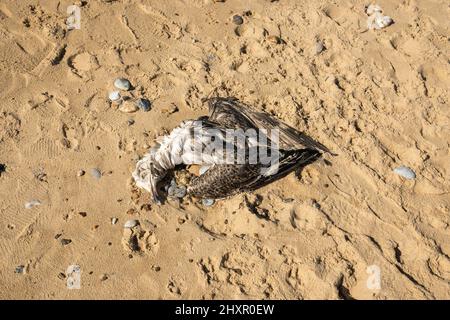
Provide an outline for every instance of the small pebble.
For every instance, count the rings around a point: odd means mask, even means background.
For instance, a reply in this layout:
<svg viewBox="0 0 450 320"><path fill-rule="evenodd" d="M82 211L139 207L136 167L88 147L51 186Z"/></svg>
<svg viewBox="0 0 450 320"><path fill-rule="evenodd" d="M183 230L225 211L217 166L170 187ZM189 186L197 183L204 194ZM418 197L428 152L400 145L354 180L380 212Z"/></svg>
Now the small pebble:
<svg viewBox="0 0 450 320"><path fill-rule="evenodd" d="M135 122L135 120L133 119L128 119L127 122L128 125L130 126L134 124Z"/></svg>
<svg viewBox="0 0 450 320"><path fill-rule="evenodd" d="M234 15L232 19L233 23L237 25L239 25L243 24L244 20L243 19L240 15Z"/></svg>
<svg viewBox="0 0 450 320"><path fill-rule="evenodd" d="M139 98L136 102L136 106L141 110L145 112L147 112L151 110L151 104L149 100L143 98Z"/></svg>
<svg viewBox="0 0 450 320"><path fill-rule="evenodd" d="M61 239L60 241L63 246L70 244L72 241L71 239Z"/></svg>
<svg viewBox="0 0 450 320"><path fill-rule="evenodd" d="M36 201L35 199L25 203L25 207L26 209L30 209L36 206L41 205L41 201L37 200Z"/></svg>
<svg viewBox="0 0 450 320"><path fill-rule="evenodd" d="M394 169L393 172L407 179L412 180L416 178L416 174L415 173L411 168L405 166L401 166L399 167Z"/></svg>
<svg viewBox="0 0 450 320"><path fill-rule="evenodd" d="M213 200L215 199L202 199L202 203L203 205L208 207L213 205L215 201Z"/></svg>
<svg viewBox="0 0 450 320"><path fill-rule="evenodd" d="M108 278L109 277L105 274L102 274L100 277L100 281L106 281Z"/></svg>
<svg viewBox="0 0 450 320"><path fill-rule="evenodd" d="M92 168L90 172L92 176L93 177L97 179L100 179L102 175L100 170L96 168Z"/></svg>
<svg viewBox="0 0 450 320"><path fill-rule="evenodd" d="M122 90L127 91L131 89L131 85L130 81L124 78L117 78L114 82L114 86L118 89Z"/></svg>
<svg viewBox="0 0 450 320"><path fill-rule="evenodd" d="M311 202L312 206L317 209L320 209L321 207L319 203L314 199L312 199Z"/></svg>
<svg viewBox="0 0 450 320"><path fill-rule="evenodd" d="M118 218L114 218L116 217L112 218L111 219L111 224L114 225L118 222Z"/></svg>
<svg viewBox="0 0 450 320"><path fill-rule="evenodd" d="M15 268L15 273L20 274L24 274L25 272L25 267L24 265L20 265Z"/></svg>
<svg viewBox="0 0 450 320"><path fill-rule="evenodd" d="M133 220L129 220L125 222L124 227L125 228L131 229L132 228L138 225L139 223L139 221L137 220L131 219Z"/></svg>
<svg viewBox="0 0 450 320"><path fill-rule="evenodd" d="M119 110L120 111L126 113L132 113L138 111L139 109L136 104L130 101L126 101L120 105Z"/></svg>
<svg viewBox="0 0 450 320"><path fill-rule="evenodd" d="M6 170L6 165L1 163L0 164L0 177Z"/></svg>
<svg viewBox="0 0 450 320"><path fill-rule="evenodd" d="M114 91L110 92L108 97L110 100L111 101L116 101L120 99L121 97L120 92L118 91Z"/></svg>
<svg viewBox="0 0 450 320"><path fill-rule="evenodd" d="M168 190L168 194L170 197L181 198L185 197L186 195L186 187L184 186L171 185Z"/></svg>
<svg viewBox="0 0 450 320"><path fill-rule="evenodd" d="M319 54L325 50L325 47L322 41L317 41L315 45L315 53L318 54Z"/></svg>
<svg viewBox="0 0 450 320"><path fill-rule="evenodd" d="M85 171L83 170L79 170L77 174L78 177L84 176L85 175Z"/></svg>

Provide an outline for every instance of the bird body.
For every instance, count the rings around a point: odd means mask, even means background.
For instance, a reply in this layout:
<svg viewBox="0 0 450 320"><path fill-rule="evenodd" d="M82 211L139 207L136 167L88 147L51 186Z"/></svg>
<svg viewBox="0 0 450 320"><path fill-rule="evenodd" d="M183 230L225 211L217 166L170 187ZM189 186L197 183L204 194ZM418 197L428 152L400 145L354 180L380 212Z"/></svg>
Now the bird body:
<svg viewBox="0 0 450 320"><path fill-rule="evenodd" d="M321 151L330 152L327 148L305 135L290 127L267 113L257 112L242 104L236 98L214 98L209 100L209 116L183 122L168 135L163 137L160 143L139 161L133 174L137 186L145 189L153 195L155 201L160 201L157 185L169 171L181 164L192 164L207 165L211 167L203 174L194 178L187 187L187 194L201 198L209 198L216 199L228 197L237 193L256 189L284 176L298 167L312 162L321 156Z"/></svg>

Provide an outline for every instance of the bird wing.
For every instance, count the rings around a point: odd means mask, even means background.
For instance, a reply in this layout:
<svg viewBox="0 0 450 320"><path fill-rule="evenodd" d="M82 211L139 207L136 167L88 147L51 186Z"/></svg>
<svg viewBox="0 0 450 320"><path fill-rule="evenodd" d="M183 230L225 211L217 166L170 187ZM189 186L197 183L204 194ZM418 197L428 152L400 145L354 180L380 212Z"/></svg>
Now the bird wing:
<svg viewBox="0 0 450 320"><path fill-rule="evenodd" d="M326 147L305 134L297 130L277 119L268 113L255 111L235 98L212 98L208 100L209 108L209 120L227 128L233 128L237 127L245 129L251 128L258 129L264 129L268 131L275 129L279 129L279 148L286 150L295 150L308 148L317 149L332 154L332 152Z"/></svg>
<svg viewBox="0 0 450 320"><path fill-rule="evenodd" d="M214 165L208 169L205 173L193 179L188 186L187 191L190 195L202 198L220 199L231 196L238 193L257 189L283 177L299 167L305 166L320 157L320 152L313 149L304 149L300 150L295 150L283 151L276 169L278 170L268 175L261 170L263 167L258 164L248 164L238 165L234 164Z"/></svg>

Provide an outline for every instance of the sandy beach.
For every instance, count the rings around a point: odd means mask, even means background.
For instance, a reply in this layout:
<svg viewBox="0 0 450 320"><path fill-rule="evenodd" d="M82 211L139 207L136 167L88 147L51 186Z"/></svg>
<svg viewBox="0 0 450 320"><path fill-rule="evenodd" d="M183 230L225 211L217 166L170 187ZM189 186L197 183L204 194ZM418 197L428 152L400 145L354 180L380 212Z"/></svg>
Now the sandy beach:
<svg viewBox="0 0 450 320"><path fill-rule="evenodd" d="M450 299L450 21L450 7L445 0L376 1L395 23L380 30L367 30L366 1L227 0L117 1L0 0L0 299ZM214 92L223 97L233 96L258 110L266 111L318 141L335 153L261 189L222 200L207 208L189 198L160 205L152 203L149 194L135 187L131 175L137 160L147 152L158 136L169 132L184 120L208 114L204 100ZM123 93L133 99L142 97L151 101L151 111L124 112L107 98L117 77L129 79L133 89ZM78 266L79 288L69 288L70 267ZM393 171L402 165L414 171L416 179L405 179ZM69 22L79 24L68 28L68 6L75 5L80 15ZM132 230L123 227L128 220L138 220L139 226Z"/></svg>

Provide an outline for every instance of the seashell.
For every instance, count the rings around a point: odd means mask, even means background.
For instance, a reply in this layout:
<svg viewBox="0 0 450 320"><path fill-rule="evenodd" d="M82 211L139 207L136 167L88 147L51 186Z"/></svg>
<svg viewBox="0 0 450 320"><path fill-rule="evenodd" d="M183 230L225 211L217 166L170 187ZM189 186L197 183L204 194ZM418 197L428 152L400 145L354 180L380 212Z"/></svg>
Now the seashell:
<svg viewBox="0 0 450 320"><path fill-rule="evenodd" d="M214 203L215 202L214 199L202 199L202 204L207 207L212 206Z"/></svg>
<svg viewBox="0 0 450 320"><path fill-rule="evenodd" d="M100 170L96 168L92 168L90 171L90 172L92 176L93 177L97 179L100 179L102 175L101 171Z"/></svg>
<svg viewBox="0 0 450 320"><path fill-rule="evenodd" d="M367 26L369 30L373 30L373 29L377 30L382 29L392 24L393 22L392 18L388 16L385 16L379 12L376 12L376 13L370 16L369 17L367 21Z"/></svg>
<svg viewBox="0 0 450 320"><path fill-rule="evenodd" d="M33 200L30 201L25 203L25 207L26 209L30 209L34 207L35 206L41 205L41 201L33 199Z"/></svg>
<svg viewBox="0 0 450 320"><path fill-rule="evenodd" d="M366 8L366 13L369 17L368 16L367 25L368 29L371 30L375 29L377 30L382 29L392 24L393 23L393 19L391 17L383 15L383 11L380 6L372 4Z"/></svg>
<svg viewBox="0 0 450 320"><path fill-rule="evenodd" d="M126 101L120 105L119 110L120 111L126 113L132 113L137 111L138 109L139 108L135 104L130 101Z"/></svg>
<svg viewBox="0 0 450 320"><path fill-rule="evenodd" d="M85 175L85 171L83 170L79 170L77 174L78 177L84 176Z"/></svg>
<svg viewBox="0 0 450 320"><path fill-rule="evenodd" d="M140 224L138 220L130 219L132 220L127 220L124 225L124 228L130 229L135 227Z"/></svg>
<svg viewBox="0 0 450 320"><path fill-rule="evenodd" d="M118 101L121 97L120 92L118 91L114 91L110 92L108 96L109 100L115 102L113 101Z"/></svg>
<svg viewBox="0 0 450 320"><path fill-rule="evenodd" d="M371 4L368 6L367 6L366 10L366 14L370 16L377 12L382 13L382 9L381 8L379 5Z"/></svg>
<svg viewBox="0 0 450 320"><path fill-rule="evenodd" d="M394 169L393 172L407 179L412 180L416 178L416 174L415 173L411 168L405 166L401 166L399 167Z"/></svg>
<svg viewBox="0 0 450 320"><path fill-rule="evenodd" d="M114 225L118 222L118 218L114 218L116 217L112 218L111 219L111 224Z"/></svg>
<svg viewBox="0 0 450 320"><path fill-rule="evenodd" d="M114 86L118 89L122 90L127 91L131 89L131 85L130 81L124 78L117 78L114 82Z"/></svg>
<svg viewBox="0 0 450 320"><path fill-rule="evenodd" d="M151 110L151 104L149 100L141 98L140 98L136 101L136 105L138 108L139 109L145 112L147 112Z"/></svg>

